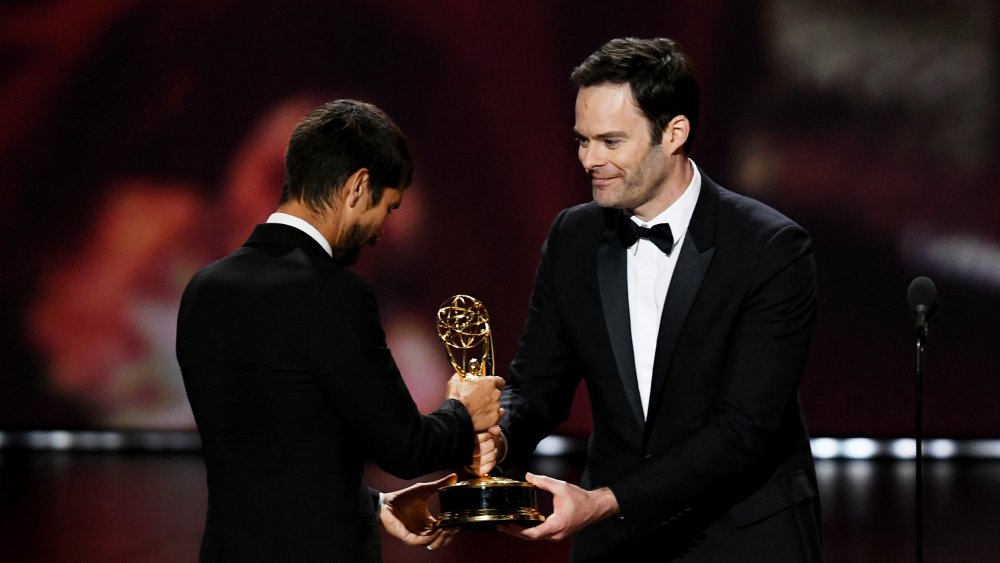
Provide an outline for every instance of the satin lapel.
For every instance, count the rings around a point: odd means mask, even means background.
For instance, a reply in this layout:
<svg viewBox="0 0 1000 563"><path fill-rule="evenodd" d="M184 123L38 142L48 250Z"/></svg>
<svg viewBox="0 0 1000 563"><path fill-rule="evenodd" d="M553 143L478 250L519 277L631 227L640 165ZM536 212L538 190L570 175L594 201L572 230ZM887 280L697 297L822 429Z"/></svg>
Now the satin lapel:
<svg viewBox="0 0 1000 563"><path fill-rule="evenodd" d="M636 374L629 311L626 256L624 248L614 235L606 231L598 249L597 271L603 310L610 342L614 353L618 373L637 423L642 427L644 420Z"/></svg>
<svg viewBox="0 0 1000 563"><path fill-rule="evenodd" d="M661 404L661 398L676 350L678 340L689 312L714 255L714 228L718 197L716 185L703 173L702 191L686 236L683 241L680 255L668 291L661 318L654 359L653 378L650 392L649 411L646 420L647 433L652 428Z"/></svg>

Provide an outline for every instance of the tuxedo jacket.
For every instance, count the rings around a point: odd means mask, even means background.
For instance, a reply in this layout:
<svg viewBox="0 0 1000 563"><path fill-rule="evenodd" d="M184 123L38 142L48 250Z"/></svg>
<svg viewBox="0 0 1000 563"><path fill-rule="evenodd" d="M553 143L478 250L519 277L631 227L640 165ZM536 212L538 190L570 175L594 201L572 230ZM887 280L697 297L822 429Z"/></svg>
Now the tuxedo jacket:
<svg viewBox="0 0 1000 563"><path fill-rule="evenodd" d="M559 213L544 244L529 307L529 314L504 395L505 418L502 424L509 443L508 462L526 461L537 442L567 418L577 384L586 381L593 417L583 488L611 487L622 514L587 527L574 537L574 560L585 560L649 544L667 561L812 561L820 558L815 473L797 393L811 337L815 303L814 265L809 235L800 226L763 204L721 188L702 173L702 188L685 238L673 251L680 253L664 304L655 351L648 415L643 417L634 363L626 273L626 254L615 229L622 212L588 203ZM765 545L786 543L793 553L805 544L803 557L756 553L755 539ZM782 511L782 518L755 527Z"/></svg>
<svg viewBox="0 0 1000 563"><path fill-rule="evenodd" d="M178 320L177 355L202 442L207 471L209 504L200 558L201 562L350 561L380 561L376 494L365 485L362 472L368 459L399 478L413 478L430 471L467 465L475 440L468 410L457 400L447 400L434 414L420 415L387 349L373 292L359 277L336 264L316 241L296 228L278 224L259 224L243 247L196 273L183 294Z"/></svg>

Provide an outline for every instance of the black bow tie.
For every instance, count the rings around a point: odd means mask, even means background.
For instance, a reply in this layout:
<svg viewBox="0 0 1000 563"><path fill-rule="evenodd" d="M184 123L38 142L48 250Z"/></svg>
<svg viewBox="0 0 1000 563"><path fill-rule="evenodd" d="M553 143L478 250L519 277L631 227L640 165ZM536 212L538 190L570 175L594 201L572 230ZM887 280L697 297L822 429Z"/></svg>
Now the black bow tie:
<svg viewBox="0 0 1000 563"><path fill-rule="evenodd" d="M658 224L649 228L640 226L626 216L622 215L618 225L619 236L622 244L626 249L635 244L639 238L645 238L654 244L663 252L669 256L673 248L674 242L671 230L669 224L665 223Z"/></svg>

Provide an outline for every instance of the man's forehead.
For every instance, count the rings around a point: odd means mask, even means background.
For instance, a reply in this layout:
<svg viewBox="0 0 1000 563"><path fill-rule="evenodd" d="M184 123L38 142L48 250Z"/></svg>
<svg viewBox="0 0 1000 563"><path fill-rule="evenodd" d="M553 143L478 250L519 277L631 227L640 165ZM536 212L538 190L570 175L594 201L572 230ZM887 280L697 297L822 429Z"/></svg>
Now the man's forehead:
<svg viewBox="0 0 1000 563"><path fill-rule="evenodd" d="M403 195L403 187L384 187L382 198L390 207L397 207L401 202Z"/></svg>
<svg viewBox="0 0 1000 563"><path fill-rule="evenodd" d="M615 85L611 84L603 84L595 86L582 88L578 91L576 107L576 122L574 130L578 134L583 133L593 135L634 125L641 125L645 117L635 102L628 84Z"/></svg>
<svg viewBox="0 0 1000 563"><path fill-rule="evenodd" d="M580 88L577 95L577 108L594 109L607 109L628 106L639 107L632 93L630 85L626 83L616 84L604 83Z"/></svg>

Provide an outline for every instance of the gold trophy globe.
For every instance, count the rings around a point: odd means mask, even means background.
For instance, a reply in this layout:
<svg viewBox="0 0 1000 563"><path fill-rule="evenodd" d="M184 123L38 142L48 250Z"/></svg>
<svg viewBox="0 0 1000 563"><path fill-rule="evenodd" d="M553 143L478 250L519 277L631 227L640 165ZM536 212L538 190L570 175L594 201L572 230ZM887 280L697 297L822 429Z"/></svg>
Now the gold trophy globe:
<svg viewBox="0 0 1000 563"><path fill-rule="evenodd" d="M485 476L463 481L439 490L441 514L437 523L441 526L459 526L465 529L493 529L498 523L508 523L531 527L545 521L537 507L537 488L530 483L501 477ZM445 346L449 360L456 372L465 378L494 375L493 345L488 312L482 302L468 295L456 295L446 300L438 310L437 319L438 334Z"/></svg>

